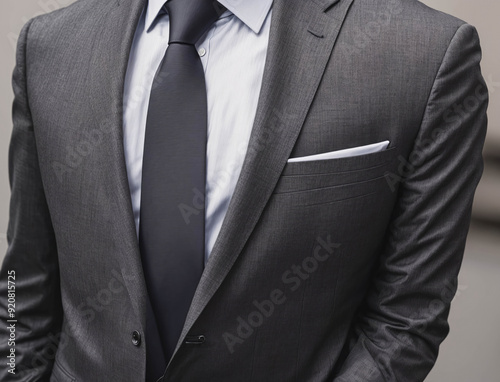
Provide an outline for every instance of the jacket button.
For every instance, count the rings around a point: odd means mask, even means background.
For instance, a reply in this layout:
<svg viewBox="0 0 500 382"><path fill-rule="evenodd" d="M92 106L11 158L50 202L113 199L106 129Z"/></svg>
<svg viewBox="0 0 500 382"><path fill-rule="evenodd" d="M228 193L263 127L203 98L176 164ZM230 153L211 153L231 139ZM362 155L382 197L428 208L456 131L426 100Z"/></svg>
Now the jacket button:
<svg viewBox="0 0 500 382"><path fill-rule="evenodd" d="M141 340L141 335L138 331L134 331L132 334L132 342L134 346L140 346Z"/></svg>

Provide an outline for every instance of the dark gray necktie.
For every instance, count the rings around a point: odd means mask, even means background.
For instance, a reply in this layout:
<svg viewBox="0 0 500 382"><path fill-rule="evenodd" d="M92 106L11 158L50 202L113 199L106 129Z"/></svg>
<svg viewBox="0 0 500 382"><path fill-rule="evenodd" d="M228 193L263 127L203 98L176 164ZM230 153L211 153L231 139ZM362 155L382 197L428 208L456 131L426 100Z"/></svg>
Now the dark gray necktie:
<svg viewBox="0 0 500 382"><path fill-rule="evenodd" d="M148 308L148 319L146 331L148 370L159 370L158 344L154 345L155 327L151 315L155 318L161 346L163 350L162 361L166 363L170 359L180 335L189 308L204 267L204 247L205 209L203 197L193 199L195 195L205 195L207 120L207 100L204 71L199 55L194 45L199 39L218 18L223 9L218 3L212 0L171 0L164 4L170 19L170 32L169 45L154 81L150 99L146 125L142 177L139 239L144 272L152 310Z"/></svg>

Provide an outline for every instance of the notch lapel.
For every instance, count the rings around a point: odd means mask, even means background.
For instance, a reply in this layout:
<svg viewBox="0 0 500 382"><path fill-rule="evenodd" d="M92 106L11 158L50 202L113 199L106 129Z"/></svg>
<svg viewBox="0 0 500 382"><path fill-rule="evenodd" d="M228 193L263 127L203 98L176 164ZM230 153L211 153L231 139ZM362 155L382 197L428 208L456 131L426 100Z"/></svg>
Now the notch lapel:
<svg viewBox="0 0 500 382"><path fill-rule="evenodd" d="M105 136L100 151L103 156L102 166L96 169L95 179L103 179L105 183L99 185L101 193L107 193L104 199L112 205L102 206L112 215L112 222L116 235L113 239L120 258L115 260L119 262L121 275L131 300L135 312L144 329L145 322L147 291L143 275L141 259L136 232L126 166L123 142L123 98L125 78L131 49L137 25L147 0L115 0L108 6L99 19L94 21L94 32L89 71L89 82L88 87L92 92L90 99L93 119Z"/></svg>
<svg viewBox="0 0 500 382"><path fill-rule="evenodd" d="M324 72L344 20L353 0L274 0L269 44L261 92L255 120L244 164L220 232L208 261L194 297L177 349L192 326L225 278L241 252L255 227L270 197L297 139Z"/></svg>

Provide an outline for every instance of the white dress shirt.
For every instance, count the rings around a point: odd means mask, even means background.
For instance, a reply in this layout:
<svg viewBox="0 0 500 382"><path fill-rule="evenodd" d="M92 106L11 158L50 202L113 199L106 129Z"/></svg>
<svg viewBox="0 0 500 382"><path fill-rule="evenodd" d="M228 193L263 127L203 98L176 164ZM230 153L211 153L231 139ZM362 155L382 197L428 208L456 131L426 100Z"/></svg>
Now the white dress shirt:
<svg viewBox="0 0 500 382"><path fill-rule="evenodd" d="M218 0L227 10L196 44L205 72L208 107L207 173L205 196L205 259L207 259L213 247L223 222L242 167L255 117L265 64L270 29L272 0ZM124 143L127 171L137 232L139 232L143 149L149 98L154 76L168 46L169 30L168 14L159 13L166 0L149 0L137 27L128 65L124 93Z"/></svg>

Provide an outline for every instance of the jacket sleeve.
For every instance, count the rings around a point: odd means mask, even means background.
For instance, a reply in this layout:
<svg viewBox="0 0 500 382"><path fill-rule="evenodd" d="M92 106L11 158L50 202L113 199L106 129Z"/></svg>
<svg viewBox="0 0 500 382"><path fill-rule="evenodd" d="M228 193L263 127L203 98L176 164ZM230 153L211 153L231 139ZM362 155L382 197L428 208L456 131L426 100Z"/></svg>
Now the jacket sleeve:
<svg viewBox="0 0 500 382"><path fill-rule="evenodd" d="M449 332L448 317L451 302L457 290L457 278L461 264L468 230L474 193L483 171L482 150L486 133L488 94L480 69L481 51L475 27L465 24L459 27L448 48L434 82L413 150L408 158L402 159L398 174L386 174L392 186L399 182L398 198L384 248L369 290L353 324L340 362L335 373L334 382L342 382L423 381L435 363L440 345Z"/></svg>
<svg viewBox="0 0 500 382"><path fill-rule="evenodd" d="M8 248L0 273L0 356L2 363L0 370L0 381L49 381L61 331L62 315L56 242L42 182L39 165L33 124L28 99L26 72L28 34L31 21L23 29L20 35L17 51L17 63L13 76L13 88L15 97L13 107L13 128L9 152L9 176L11 189L10 214L7 234Z"/></svg>

